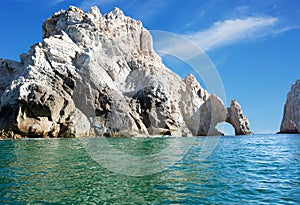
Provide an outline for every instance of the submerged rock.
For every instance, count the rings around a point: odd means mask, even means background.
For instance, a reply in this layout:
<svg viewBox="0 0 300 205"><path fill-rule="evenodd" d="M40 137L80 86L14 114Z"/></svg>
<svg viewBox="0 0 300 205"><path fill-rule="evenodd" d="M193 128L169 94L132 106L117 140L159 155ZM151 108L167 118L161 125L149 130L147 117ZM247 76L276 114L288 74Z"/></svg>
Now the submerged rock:
<svg viewBox="0 0 300 205"><path fill-rule="evenodd" d="M102 15L97 7L92 7L88 13L84 13L80 8L70 7L67 11L63 10L55 13L43 23L43 41L32 46L28 53L21 55L21 62L0 59L0 129L9 130L27 137L72 137L95 136L130 136L163 135L185 136L190 135L210 135L221 134L215 130L216 123L226 121L228 116L227 109L220 99L204 90L192 75L188 75L183 81L163 64L161 58L153 51L151 34L142 26L142 23L124 15L122 11L116 8L110 13ZM234 103L228 111L230 118L229 122L234 126L237 134L250 134L248 121L242 113L238 104Z"/></svg>
<svg viewBox="0 0 300 205"><path fill-rule="evenodd" d="M283 118L281 123L280 132L281 133L300 133L300 80L297 80L291 87L290 91L287 95L287 99L284 108Z"/></svg>

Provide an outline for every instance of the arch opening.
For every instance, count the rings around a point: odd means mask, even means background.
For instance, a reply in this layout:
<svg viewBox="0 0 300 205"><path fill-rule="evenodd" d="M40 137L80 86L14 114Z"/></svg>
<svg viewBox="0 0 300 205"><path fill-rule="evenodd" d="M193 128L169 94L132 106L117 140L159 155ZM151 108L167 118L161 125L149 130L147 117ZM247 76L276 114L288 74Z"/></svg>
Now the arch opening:
<svg viewBox="0 0 300 205"><path fill-rule="evenodd" d="M225 122L219 122L221 123L217 123L216 127L215 127L218 131L222 133L226 136L235 136L235 130L233 126L229 123Z"/></svg>

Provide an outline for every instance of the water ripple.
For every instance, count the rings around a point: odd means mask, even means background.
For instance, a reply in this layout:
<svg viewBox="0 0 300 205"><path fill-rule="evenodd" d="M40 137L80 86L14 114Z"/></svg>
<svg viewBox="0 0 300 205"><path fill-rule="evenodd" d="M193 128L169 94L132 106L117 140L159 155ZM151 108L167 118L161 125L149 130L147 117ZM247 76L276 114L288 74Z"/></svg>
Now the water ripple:
<svg viewBox="0 0 300 205"><path fill-rule="evenodd" d="M213 153L205 161L201 160L201 144L204 138L197 138L195 144L181 160L159 173L146 176L135 177L120 175L103 168L93 160L84 149L79 140L73 139L6 141L0 141L0 204L18 203L23 204L33 203L50 204L61 203L74 204L191 204L300 204L300 135L259 135L245 137L222 137ZM162 139L156 139L133 143L128 139L114 139L110 143L127 154L143 155L159 153L159 149L163 149L167 146ZM149 166L145 164L145 169Z"/></svg>

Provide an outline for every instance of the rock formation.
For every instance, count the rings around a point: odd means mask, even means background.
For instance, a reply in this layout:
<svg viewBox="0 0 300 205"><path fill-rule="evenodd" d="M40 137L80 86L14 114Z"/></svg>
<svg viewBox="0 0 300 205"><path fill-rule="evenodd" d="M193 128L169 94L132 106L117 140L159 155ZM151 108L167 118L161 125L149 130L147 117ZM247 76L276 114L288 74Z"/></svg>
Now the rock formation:
<svg viewBox="0 0 300 205"><path fill-rule="evenodd" d="M300 133L300 80L297 80L291 87L290 91L287 95L287 99L284 108L283 118L281 123L280 132L281 133Z"/></svg>
<svg viewBox="0 0 300 205"><path fill-rule="evenodd" d="M242 112L241 106L239 104L236 100L232 100L230 106L227 111L227 117L226 122L231 123L235 130L235 134L238 135L251 134L251 132L249 128L250 123L249 122L245 115Z"/></svg>
<svg viewBox="0 0 300 205"><path fill-rule="evenodd" d="M161 58L153 51L151 34L142 26L142 23L125 16L122 11L116 8L110 13L102 15L97 7L92 7L88 14L75 7L70 7L67 11L63 10L55 13L43 23L43 41L32 46L28 53L20 55L20 62L0 59L0 130L5 130L29 137L72 137L95 136L130 136L163 135L185 136L190 135L208 135L219 134L215 129L216 122L229 121L236 130L236 134L249 134L248 120L241 113L240 106L234 101L228 110L220 99L204 90L192 75L188 75L183 81L163 64Z"/></svg>

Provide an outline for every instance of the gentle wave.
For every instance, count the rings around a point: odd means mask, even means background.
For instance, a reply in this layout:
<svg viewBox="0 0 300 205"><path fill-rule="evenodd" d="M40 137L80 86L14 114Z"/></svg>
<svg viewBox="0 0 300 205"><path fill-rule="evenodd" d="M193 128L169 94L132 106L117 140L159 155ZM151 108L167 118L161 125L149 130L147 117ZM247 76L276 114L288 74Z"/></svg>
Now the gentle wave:
<svg viewBox="0 0 300 205"><path fill-rule="evenodd" d="M0 204L21 203L66 204L101 204L105 203L128 204L224 204L299 204L300 200L300 135L257 135L242 137L226 137L216 138L211 142L217 143L210 155L204 158L201 156L212 138L193 138L192 145L183 143L186 138L105 139L112 146L120 153L124 153L128 156L142 157L147 156L157 156L161 153L175 158L175 163L169 163L172 158L164 157L146 161L142 165L133 164L122 174L114 172L93 160L93 149L102 147L93 146L91 150L87 150L86 144L81 139L61 139L57 140L47 139L30 139L14 141L0 141ZM114 161L114 167L121 167L129 161L121 157ZM137 169L142 169L137 173L148 173L143 176L131 176L128 172ZM88 143L100 144L102 139L89 139ZM150 175L148 170L153 170L153 162L159 172ZM114 152L109 154L116 157Z"/></svg>

